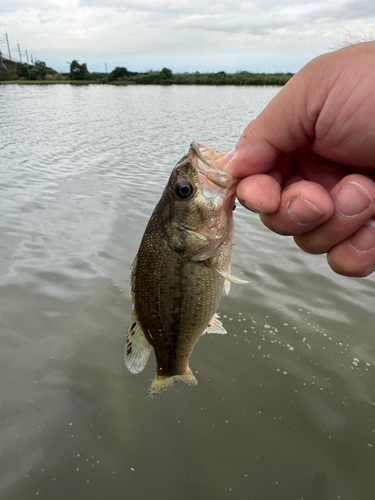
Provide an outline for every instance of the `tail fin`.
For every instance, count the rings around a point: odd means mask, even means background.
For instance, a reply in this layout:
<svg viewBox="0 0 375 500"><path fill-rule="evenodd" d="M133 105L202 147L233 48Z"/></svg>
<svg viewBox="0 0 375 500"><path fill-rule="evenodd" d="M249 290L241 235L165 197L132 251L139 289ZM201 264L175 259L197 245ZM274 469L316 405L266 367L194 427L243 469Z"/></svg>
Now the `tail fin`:
<svg viewBox="0 0 375 500"><path fill-rule="evenodd" d="M182 382L190 386L197 386L198 383L190 368L189 367L185 374L172 376L171 377L161 376L156 373L148 392L148 398L151 399L157 396L166 391L169 387L178 382Z"/></svg>

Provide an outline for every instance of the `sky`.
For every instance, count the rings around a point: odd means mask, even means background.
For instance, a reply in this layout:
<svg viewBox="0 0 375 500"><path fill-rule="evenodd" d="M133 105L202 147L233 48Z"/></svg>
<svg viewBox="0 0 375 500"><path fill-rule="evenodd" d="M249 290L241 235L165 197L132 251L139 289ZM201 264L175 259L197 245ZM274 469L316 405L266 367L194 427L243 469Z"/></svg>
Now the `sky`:
<svg viewBox="0 0 375 500"><path fill-rule="evenodd" d="M161 70L164 66L175 72L208 72L225 71L231 73L239 71L264 72L296 72L311 59L323 53L334 50L347 43L375 38L375 0L247 0L0 0L0 49L4 56L8 56L5 32L10 40L12 58L19 59L18 48L19 43L22 58L26 62L26 53L60 72L67 72L72 59L87 64L89 71L111 72L116 66L122 66L131 71Z"/></svg>

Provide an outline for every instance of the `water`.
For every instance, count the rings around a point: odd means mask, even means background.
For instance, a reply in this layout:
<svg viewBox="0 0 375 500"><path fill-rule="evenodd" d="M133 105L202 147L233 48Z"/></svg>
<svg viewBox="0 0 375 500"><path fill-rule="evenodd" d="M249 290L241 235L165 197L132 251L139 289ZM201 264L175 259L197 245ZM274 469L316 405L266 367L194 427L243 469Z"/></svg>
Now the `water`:
<svg viewBox="0 0 375 500"><path fill-rule="evenodd" d="M122 362L125 335L131 314L129 270L148 219L173 166L194 140L225 150L231 148L247 122L258 113L279 89L275 88L144 87L0 86L0 259L0 367L0 497L9 500L40 499L158 499L367 500L375 496L375 406L374 277L358 280L333 275L323 256L309 256L298 250L290 239L268 232L255 216L238 207L235 213L236 231L232 273L252 281L247 287L232 285L230 295L222 299L220 310L228 336L204 336L194 350L191 366L199 381L198 388L176 385L161 397L148 402L146 395L155 367L153 358L138 376L127 372Z"/></svg>

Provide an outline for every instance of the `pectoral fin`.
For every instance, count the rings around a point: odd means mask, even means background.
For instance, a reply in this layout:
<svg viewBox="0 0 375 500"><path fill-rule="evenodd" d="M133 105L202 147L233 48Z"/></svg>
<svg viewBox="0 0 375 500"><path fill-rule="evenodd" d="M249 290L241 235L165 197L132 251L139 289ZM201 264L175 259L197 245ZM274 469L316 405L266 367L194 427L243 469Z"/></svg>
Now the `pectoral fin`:
<svg viewBox="0 0 375 500"><path fill-rule="evenodd" d="M226 279L224 283L224 288L226 295L228 295L230 291L231 283L230 281ZM231 265L229 260L226 273L230 275L231 273Z"/></svg>
<svg viewBox="0 0 375 500"><path fill-rule="evenodd" d="M125 354L124 352L125 365L130 372L135 374L141 372L145 367L152 349L152 347L148 341L141 327L135 314L133 314L126 337Z"/></svg>
<svg viewBox="0 0 375 500"><path fill-rule="evenodd" d="M217 313L216 312L213 316L204 332L201 335L214 333L217 334L226 334L227 332L223 326L221 322Z"/></svg>
<svg viewBox="0 0 375 500"><path fill-rule="evenodd" d="M184 228L184 229L188 234L201 241L207 242L210 239L209 236L201 232L194 231L187 228Z"/></svg>
<svg viewBox="0 0 375 500"><path fill-rule="evenodd" d="M217 249L215 245L210 245L210 248L201 253L192 256L192 260L195 261L204 261L208 259L214 255ZM211 237L208 235L202 232L198 232L185 228L185 232L192 238L195 240L202 242L208 243L211 241Z"/></svg>
<svg viewBox="0 0 375 500"><path fill-rule="evenodd" d="M211 261L208 259L209 260L205 261L209 267L213 268L217 273L230 282L236 284L242 284L242 285L250 283L249 281L243 280L232 275L224 271L219 269L213 265Z"/></svg>

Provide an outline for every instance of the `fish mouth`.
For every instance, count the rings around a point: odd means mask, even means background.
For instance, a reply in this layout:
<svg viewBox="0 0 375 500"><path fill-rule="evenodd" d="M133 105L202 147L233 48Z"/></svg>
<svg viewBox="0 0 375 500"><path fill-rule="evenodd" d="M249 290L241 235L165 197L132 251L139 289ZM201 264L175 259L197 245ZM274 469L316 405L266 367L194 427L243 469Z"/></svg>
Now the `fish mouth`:
<svg viewBox="0 0 375 500"><path fill-rule="evenodd" d="M224 200L222 206L225 212L232 212L234 205L236 187L240 179L235 179L229 174L221 170L218 166L227 152L218 152L213 148L192 142L186 155L177 163L176 168L181 167L186 164L190 164L195 169L198 174L199 182L207 197L218 195Z"/></svg>
<svg viewBox="0 0 375 500"><path fill-rule="evenodd" d="M226 153L226 152L221 153L217 152L212 148L208 148L202 145L191 142L187 156L194 167L210 181L217 186L225 189L230 188L234 182L231 175L221 170L216 166L212 164L209 160L212 156L214 162L219 163Z"/></svg>
<svg viewBox="0 0 375 500"><path fill-rule="evenodd" d="M197 169L202 187L207 187L207 190L212 192L212 183L216 187L217 193L224 197L223 208L226 213L232 212L234 207L236 187L240 179L235 179L229 174L221 170L218 166L221 162L222 159L228 152L218 152L213 148L211 148L192 142L188 152L187 157L191 163Z"/></svg>

